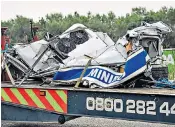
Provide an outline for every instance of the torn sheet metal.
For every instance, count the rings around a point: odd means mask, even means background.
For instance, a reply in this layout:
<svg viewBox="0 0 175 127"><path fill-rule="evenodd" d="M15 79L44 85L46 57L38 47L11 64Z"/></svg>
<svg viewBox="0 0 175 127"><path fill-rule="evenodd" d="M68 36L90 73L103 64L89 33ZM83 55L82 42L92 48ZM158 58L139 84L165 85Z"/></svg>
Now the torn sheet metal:
<svg viewBox="0 0 175 127"><path fill-rule="evenodd" d="M117 86L122 83L144 72L147 68L147 63L149 60L150 59L146 52L142 47L141 49L132 54L131 56L127 58L125 69L123 73L120 73L115 71L111 69L106 67L96 66L89 66L84 75L82 80L86 80L89 82L89 86L95 85L99 87L113 87ZM81 74L84 68L82 67L70 67L72 68L61 69L56 73L53 79L53 80L63 82L72 82L77 81Z"/></svg>
<svg viewBox="0 0 175 127"><path fill-rule="evenodd" d="M164 40L163 34L168 34L171 30L168 26L161 22L158 22L153 24L143 23L142 26L130 30L114 44L113 40L105 33L99 32L93 32L92 30L81 24L75 24L68 29L62 34L50 38L48 37L47 41L43 40L30 44L24 45L17 45L13 47L14 53L9 53L9 62L17 68L23 72L23 74L27 73L27 77L42 78L45 76L53 76L54 73L57 72L54 77L54 81L66 83L76 82L82 71L85 66L90 58L92 59L91 63L86 72L83 79L89 82L90 87L94 84L99 87L114 87L126 82L131 79L136 77L141 74L144 74L150 77L151 73L146 73L151 71L151 65L148 66L150 60L154 64L162 64L156 61L162 54L162 44ZM32 74L28 74L29 71ZM33 67L34 63L36 65Z"/></svg>
<svg viewBox="0 0 175 127"><path fill-rule="evenodd" d="M111 45L98 49L93 52L88 53L84 54L85 53L81 54L81 50L76 52L77 54L79 51L79 55L72 55L63 61L66 64L62 65L54 77L54 80L59 82L66 83L76 82L80 76L83 69L86 64L91 57L92 59L91 64L88 68L83 78L85 80L89 82L90 88L92 83L99 87L114 87L133 78L137 77L140 73L144 74L154 80L151 75L151 65L148 66L148 64L151 60L151 64L162 64L157 62L159 58L162 54L161 53L162 48L161 46L164 40L164 35L172 31L167 25L162 22L152 23L154 24L149 24L144 22L140 27L135 28L132 30L127 31L126 35L125 35L118 40L116 44ZM106 65L112 65L116 65L115 68L124 67L124 72L122 73L114 69ZM104 41L105 34L97 33L99 38ZM127 48L128 44L131 46L129 50L125 48ZM117 77L117 81L116 79L113 83L113 77ZM141 56L140 54L146 54L141 57L143 58L137 56ZM141 50L137 50L142 46ZM119 65L123 62L124 64ZM93 76L90 74L93 73ZM112 77L109 75L113 75ZM110 45L110 38L109 43Z"/></svg>
<svg viewBox="0 0 175 127"><path fill-rule="evenodd" d="M38 59L39 55L39 54L43 52L42 50L44 50L48 43L49 42L43 41L45 40L40 40L40 41L33 43L30 44L24 47L19 47L15 48L16 50L16 52L23 61L30 67L32 67L32 66L37 59ZM52 56L51 52L48 51L37 64L34 68L34 71L43 70L51 66L54 67L52 66L57 66L58 63L55 61L54 63L54 60Z"/></svg>
<svg viewBox="0 0 175 127"><path fill-rule="evenodd" d="M17 69L15 73L19 73L20 70L24 75L26 74L30 77L38 77L43 78L43 76L52 75L53 75L56 70L62 65L66 65L65 61L71 59L82 56L82 55L91 53L107 47L114 44L112 40L111 41L107 35L108 34L104 34L103 40L101 39L103 35L102 33L97 35L96 33L89 29L85 26L81 24L74 24L74 25L64 32L63 34L55 36L50 38L50 35L47 39L47 41L43 40L38 41L34 43L23 45L16 45L10 50L13 51L6 54L8 63L16 67L16 69ZM101 34L101 38L99 37Z"/></svg>
<svg viewBox="0 0 175 127"><path fill-rule="evenodd" d="M119 65L117 64L125 63L127 58L126 50L122 52L118 51L121 50L118 45L117 47L113 45L114 46L109 46L96 51L79 57L70 57L62 62L64 62L64 65L60 65L60 67L77 66L85 66L88 61L88 57L87 59L86 55L92 58L93 58L91 62L91 65L101 65L114 64Z"/></svg>

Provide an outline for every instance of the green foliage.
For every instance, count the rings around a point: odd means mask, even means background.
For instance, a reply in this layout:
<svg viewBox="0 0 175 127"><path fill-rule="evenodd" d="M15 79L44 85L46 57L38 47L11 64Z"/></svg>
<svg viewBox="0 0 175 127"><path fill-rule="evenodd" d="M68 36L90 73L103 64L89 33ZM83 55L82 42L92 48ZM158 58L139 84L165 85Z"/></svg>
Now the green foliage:
<svg viewBox="0 0 175 127"><path fill-rule="evenodd" d="M175 64L168 64L168 65L169 79L174 80L175 80ZM171 54L174 60L175 63L175 50L168 50L170 51L165 51L162 53L166 56L169 56L167 55Z"/></svg>
<svg viewBox="0 0 175 127"><path fill-rule="evenodd" d="M69 14L65 16L64 16L60 13L54 13L48 14L44 17L40 17L42 18L37 22L34 22L34 26L35 25L39 26L39 29L38 34L40 39L42 39L44 34L48 31L54 35L59 34L63 32L72 25L76 23L81 23L94 30L95 31L100 31L108 33L108 34L115 42L121 36L128 30L140 25L141 21L146 21L152 23L150 22L162 21L168 24L174 31L175 29L175 9L173 8L162 7L159 11L155 12L151 10L152 11L147 11L146 8L138 7L135 8L133 8L131 13L126 14L125 16L117 17L116 16L113 12L109 12L109 13L105 15L106 14L99 15L101 14L92 15L90 11L89 13L88 11L87 16L81 15L77 12L74 12L74 14ZM28 35L28 38L31 38L30 27L29 19L25 17L17 15L15 19L13 19L6 21L1 21L1 26L5 26L9 28L9 30L7 34L10 35L12 43L25 42L25 36ZM175 47L175 32L172 32L167 38L165 41L164 47L168 48L169 47Z"/></svg>

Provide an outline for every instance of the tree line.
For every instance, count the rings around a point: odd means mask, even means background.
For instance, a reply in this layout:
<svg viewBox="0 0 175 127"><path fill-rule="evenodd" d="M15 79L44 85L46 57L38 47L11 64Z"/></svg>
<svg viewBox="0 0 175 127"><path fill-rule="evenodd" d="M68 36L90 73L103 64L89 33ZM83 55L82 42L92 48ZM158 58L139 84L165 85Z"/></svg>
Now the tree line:
<svg viewBox="0 0 175 127"><path fill-rule="evenodd" d="M160 10L156 11L149 10L149 11L142 7L135 7L137 8L132 8L132 12L128 13L124 16L117 17L114 13L114 12L111 11L106 14L93 14L90 12L87 13L87 15L81 15L77 12L74 12L74 14L69 14L65 16L64 15L60 13L56 13L48 14L44 17L41 17L39 21L33 22L34 26L38 26L39 28L38 35L40 39L42 39L45 33L49 32L54 35L60 34L63 32L72 25L76 23L81 23L95 31L101 31L106 33L116 42L119 37L126 33L127 30L139 26L141 23L141 21L145 21L149 23L157 22L158 21L162 21L167 24L172 28L173 32L167 36L167 37L164 44L164 48L171 48L175 47L175 8L162 7ZM9 35L11 39L11 43L26 43L31 41L30 23L29 23L31 19L28 18L17 14L16 18L5 21L1 21L1 26L4 27L8 27L7 35Z"/></svg>

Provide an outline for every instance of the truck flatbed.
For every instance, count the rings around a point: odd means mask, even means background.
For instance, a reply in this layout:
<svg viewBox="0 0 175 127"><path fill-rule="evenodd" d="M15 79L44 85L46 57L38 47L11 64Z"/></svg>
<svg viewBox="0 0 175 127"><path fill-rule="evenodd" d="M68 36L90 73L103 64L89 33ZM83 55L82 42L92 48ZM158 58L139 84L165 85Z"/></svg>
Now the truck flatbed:
<svg viewBox="0 0 175 127"><path fill-rule="evenodd" d="M117 93L121 93L136 94L149 94L162 95L175 96L175 89L167 88L115 88L111 89L103 88L81 88L83 87L76 88L72 86L73 87L67 86L50 86L47 84L40 86L38 85L40 84L26 84L19 86L12 86L11 83L3 83L2 82L1 87L20 88L30 88L47 89L56 89L63 90L80 91L84 91L101 92Z"/></svg>
<svg viewBox="0 0 175 127"><path fill-rule="evenodd" d="M121 119L136 120L156 122L171 123L175 123L174 119L175 117L175 89L170 89L160 88L162 89L154 88L129 88L107 89L93 88L95 89L87 88L77 88L65 86L50 86L46 84L40 86L37 83L33 84L26 84L19 86L13 86L9 83L2 83L1 86L2 93L1 97L2 103L2 117L6 120L27 121L52 121L57 119L59 115L66 116L77 117L82 116L97 117L116 118ZM37 115L35 115L39 112L49 113L45 116L50 116L49 119L44 118L44 120ZM33 120L29 119L29 116L21 112L21 111L25 112L27 110L33 111ZM9 109L14 114L22 113L23 118L19 118L18 115L12 118L8 112ZM51 117L50 115L55 115ZM32 116L30 113L26 113L29 114Z"/></svg>

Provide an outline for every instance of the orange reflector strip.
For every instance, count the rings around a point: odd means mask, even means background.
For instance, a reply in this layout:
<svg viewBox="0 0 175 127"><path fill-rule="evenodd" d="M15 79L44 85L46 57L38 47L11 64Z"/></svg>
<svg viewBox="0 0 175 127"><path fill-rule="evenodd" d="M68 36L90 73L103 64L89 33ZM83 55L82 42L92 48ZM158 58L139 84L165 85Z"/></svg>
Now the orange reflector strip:
<svg viewBox="0 0 175 127"><path fill-rule="evenodd" d="M46 96L46 91L40 91L40 96Z"/></svg>

